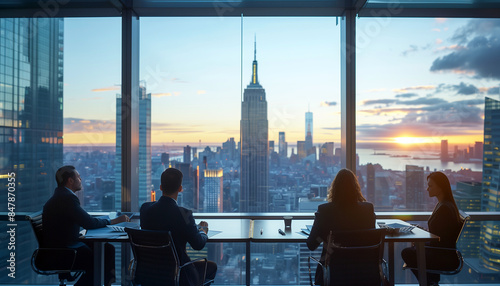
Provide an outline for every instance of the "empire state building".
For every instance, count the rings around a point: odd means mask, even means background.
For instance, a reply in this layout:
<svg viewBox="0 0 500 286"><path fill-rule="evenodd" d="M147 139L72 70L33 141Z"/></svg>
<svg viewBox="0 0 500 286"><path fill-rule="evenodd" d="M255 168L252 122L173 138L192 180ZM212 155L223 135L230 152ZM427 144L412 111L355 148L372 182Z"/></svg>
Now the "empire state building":
<svg viewBox="0 0 500 286"><path fill-rule="evenodd" d="M251 81L244 91L241 107L240 136L241 134L241 171L240 212L268 212L268 177L269 173L268 150L268 131L267 104L265 91L263 87L259 84L258 79L256 53L256 44L254 44L254 60L252 64L252 76Z"/></svg>

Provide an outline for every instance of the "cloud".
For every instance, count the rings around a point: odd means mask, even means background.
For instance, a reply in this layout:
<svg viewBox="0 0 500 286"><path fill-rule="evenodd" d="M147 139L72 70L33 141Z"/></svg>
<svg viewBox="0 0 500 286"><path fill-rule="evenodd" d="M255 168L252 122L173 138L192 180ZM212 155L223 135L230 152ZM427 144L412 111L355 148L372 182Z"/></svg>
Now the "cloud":
<svg viewBox="0 0 500 286"><path fill-rule="evenodd" d="M91 119L73 118L63 118L64 126L64 133L72 133L93 132L116 132L116 122L113 120L97 120Z"/></svg>
<svg viewBox="0 0 500 286"><path fill-rule="evenodd" d="M320 103L320 106L328 107L331 106L336 106L337 104L337 102L333 101L327 102L329 101L324 101Z"/></svg>
<svg viewBox="0 0 500 286"><path fill-rule="evenodd" d="M111 86L107 87L94 89L90 90L93 92L101 92L110 91L121 90L121 86Z"/></svg>
<svg viewBox="0 0 500 286"><path fill-rule="evenodd" d="M441 29L437 28L433 28L432 31L437 32L441 32ZM439 45L442 41L438 43Z"/></svg>
<svg viewBox="0 0 500 286"><path fill-rule="evenodd" d="M399 98L409 98L414 97L419 95L415 93L401 93L403 94L398 94L394 97Z"/></svg>
<svg viewBox="0 0 500 286"><path fill-rule="evenodd" d="M362 101L362 105L369 105L380 104L384 104L388 105L390 104L397 103L400 101L393 99L379 99L375 100L366 100Z"/></svg>
<svg viewBox="0 0 500 286"><path fill-rule="evenodd" d="M413 44L409 46L409 48L401 53L403 55L401 56L406 56L410 53L417 52L422 50L423 51L429 49L431 46L431 44L428 44L424 46L420 46L414 45Z"/></svg>
<svg viewBox="0 0 500 286"><path fill-rule="evenodd" d="M205 90L197 90L197 94L199 95L203 95L207 93L206 92Z"/></svg>
<svg viewBox="0 0 500 286"><path fill-rule="evenodd" d="M401 93L407 93L408 91L417 90L432 90L436 88L434 85L428 85L426 86L417 86L409 87L398 89L393 89L394 92Z"/></svg>
<svg viewBox="0 0 500 286"><path fill-rule="evenodd" d="M479 93L479 89L475 86L471 84L468 85L463 82L462 82L458 85L454 85L454 89L455 87L457 91L457 94L464 95L470 95Z"/></svg>
<svg viewBox="0 0 500 286"><path fill-rule="evenodd" d="M461 45L453 44L454 45L445 46L436 48L436 51L440 51L438 52L445 51L457 51L466 49L466 47Z"/></svg>
<svg viewBox="0 0 500 286"><path fill-rule="evenodd" d="M151 94L153 98L154 97L160 98L163 97L168 97L173 96L173 94L168 92L166 93L153 93Z"/></svg>
<svg viewBox="0 0 500 286"><path fill-rule="evenodd" d="M491 87L493 88L489 88L487 93L489 94L487 95L493 95L500 94L500 87Z"/></svg>
<svg viewBox="0 0 500 286"><path fill-rule="evenodd" d="M457 96L458 95L473 95L481 93L489 89L487 88L479 88L472 84L467 84L463 82L459 82L461 83L457 85L443 84L439 84L437 88L436 89L436 93L438 93L446 91L456 91Z"/></svg>
<svg viewBox="0 0 500 286"><path fill-rule="evenodd" d="M410 53L417 52L419 49L420 48L416 45L410 45L410 47L406 50L402 52L403 57L404 56L406 56Z"/></svg>
<svg viewBox="0 0 500 286"><path fill-rule="evenodd" d="M391 120L391 123L381 125L373 124L364 124L357 127L358 138L362 140L378 140L381 138L391 138L398 137L409 132L414 136L419 137L437 137L449 135L470 135L471 131L476 132L482 132L483 120L483 110L476 105L484 105L484 99L472 99L453 102L444 102L440 104L430 105L419 108L399 109L380 109L372 112L386 113L403 112L408 112L405 116L399 119Z"/></svg>
<svg viewBox="0 0 500 286"><path fill-rule="evenodd" d="M196 133L202 133L206 131L206 130L207 129L200 125L188 125L181 123L163 123L153 122L151 128L152 132L157 133L183 134Z"/></svg>
<svg viewBox="0 0 500 286"><path fill-rule="evenodd" d="M444 100L439 98L421 97L423 98L418 98L413 100L401 101L399 101L399 104L410 105L436 105L446 103L448 102Z"/></svg>
<svg viewBox="0 0 500 286"><path fill-rule="evenodd" d="M452 52L444 56L439 57L434 60L429 71L438 72L447 72L462 73L475 76L476 78L495 79L500 79L500 45L500 22L496 19L473 19L456 31L452 38L458 45L463 47Z"/></svg>
<svg viewBox="0 0 500 286"><path fill-rule="evenodd" d="M436 23L442 24L444 23L449 19L445 18L435 18Z"/></svg>

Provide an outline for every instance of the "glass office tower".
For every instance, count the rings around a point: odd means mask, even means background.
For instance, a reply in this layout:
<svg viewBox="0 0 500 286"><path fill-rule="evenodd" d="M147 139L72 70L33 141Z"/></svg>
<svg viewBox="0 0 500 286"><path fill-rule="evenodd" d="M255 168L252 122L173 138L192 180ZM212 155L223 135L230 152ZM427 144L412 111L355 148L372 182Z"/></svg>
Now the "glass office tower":
<svg viewBox="0 0 500 286"><path fill-rule="evenodd" d="M53 192L56 186L54 175L63 162L63 31L64 27L62 19L49 19L5 18L0 20L0 166L0 185L7 186L9 173L15 173L15 213L40 211ZM31 228L27 222L17 222L16 237L16 254L17 260L16 281L24 281L36 276L30 266L29 259L36 245L35 241L31 240L32 234ZM13 281L7 275L6 260L0 261L0 283ZM1 237L0 257L7 257L7 238ZM0 210L7 211L7 194L0 202ZM6 234L6 224L2 223L0 227L0 233Z"/></svg>
<svg viewBox="0 0 500 286"><path fill-rule="evenodd" d="M498 161L500 157L500 101L487 97L485 98L484 119L484 142L482 194L481 199L481 207L482 211L491 212L500 211L500 165ZM481 228L480 241L481 239L480 254L480 260L481 266L491 270L498 271L500 268L500 246L498 242L500 241L499 222L483 222Z"/></svg>
<svg viewBox="0 0 500 286"><path fill-rule="evenodd" d="M146 88L144 85L139 87L139 175L139 196L138 201L134 199L131 201L138 202L138 208L145 202L151 200L152 186L151 169L152 171L151 152L151 94L146 94ZM116 104L116 165L114 166L121 166L121 141L122 129L121 122L122 118L121 113L121 95L117 95ZM115 210L121 210L121 169L117 167L115 169Z"/></svg>
<svg viewBox="0 0 500 286"><path fill-rule="evenodd" d="M312 148L313 146L313 113L309 111L305 113L305 134L306 150L308 150Z"/></svg>

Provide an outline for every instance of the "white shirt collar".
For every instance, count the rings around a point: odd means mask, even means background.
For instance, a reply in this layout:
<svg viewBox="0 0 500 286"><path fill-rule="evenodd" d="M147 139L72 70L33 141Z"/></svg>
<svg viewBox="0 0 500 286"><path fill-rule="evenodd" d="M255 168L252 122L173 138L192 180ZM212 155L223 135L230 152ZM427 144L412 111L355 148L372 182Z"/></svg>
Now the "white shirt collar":
<svg viewBox="0 0 500 286"><path fill-rule="evenodd" d="M74 192L70 189L67 187L65 187L70 193L77 197L78 197L75 192Z"/></svg>

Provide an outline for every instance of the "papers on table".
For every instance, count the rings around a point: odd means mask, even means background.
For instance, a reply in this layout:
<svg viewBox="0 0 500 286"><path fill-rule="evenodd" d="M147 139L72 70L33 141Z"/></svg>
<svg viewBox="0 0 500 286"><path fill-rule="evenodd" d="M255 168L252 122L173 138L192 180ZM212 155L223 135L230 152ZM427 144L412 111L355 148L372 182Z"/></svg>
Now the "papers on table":
<svg viewBox="0 0 500 286"><path fill-rule="evenodd" d="M301 228L301 232L298 233L304 235L306 236L309 236L310 234L311 228L312 230L312 225L306 225L306 228Z"/></svg>
<svg viewBox="0 0 500 286"><path fill-rule="evenodd" d="M130 228L134 228L138 229L139 227L140 226L136 223L132 222L124 222L120 223L112 225L107 225L107 227L114 231L119 232L125 232L125 230L123 230L127 227Z"/></svg>
<svg viewBox="0 0 500 286"><path fill-rule="evenodd" d="M382 222L379 222L378 224L380 228L384 228L390 233L408 233L412 231L414 227L414 226L406 224L396 223L386 224Z"/></svg>
<svg viewBox="0 0 500 286"><path fill-rule="evenodd" d="M209 230L207 236L210 238L220 233L222 233L222 231L213 230Z"/></svg>

